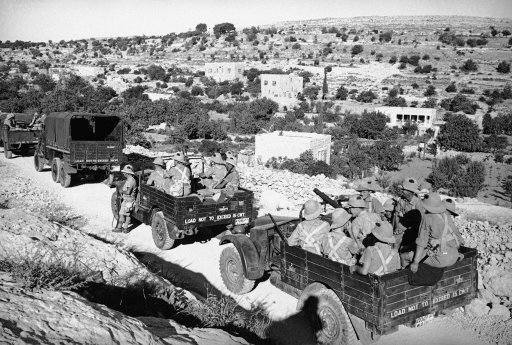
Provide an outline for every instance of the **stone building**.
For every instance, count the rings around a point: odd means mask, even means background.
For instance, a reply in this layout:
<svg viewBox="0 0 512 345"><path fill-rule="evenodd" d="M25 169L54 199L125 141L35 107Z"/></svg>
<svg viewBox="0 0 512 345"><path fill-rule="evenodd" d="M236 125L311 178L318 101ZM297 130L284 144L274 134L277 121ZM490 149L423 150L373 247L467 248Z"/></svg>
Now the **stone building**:
<svg viewBox="0 0 512 345"><path fill-rule="evenodd" d="M331 136L323 134L285 131L274 131L276 132L259 134L255 136L255 159L259 162L263 164L272 158L279 158L279 157L291 159L299 158L301 154L309 150L312 152L314 158L328 164L330 163L331 141Z"/></svg>
<svg viewBox="0 0 512 345"><path fill-rule="evenodd" d="M298 103L297 97L299 93L303 93L303 78L295 75L279 74L260 74L261 84L261 96L274 100L281 106L291 106Z"/></svg>
<svg viewBox="0 0 512 345"><path fill-rule="evenodd" d="M244 69L244 65L240 63L236 62L212 62L205 64L205 76L212 78L217 82L237 80L236 79L242 80L243 76Z"/></svg>
<svg viewBox="0 0 512 345"><path fill-rule="evenodd" d="M403 107L397 107L383 106L374 109L384 114L389 118L388 127L402 127L406 122L415 123L418 127L419 134L423 134L428 129L434 127L434 122L436 121L437 111L435 108L425 108Z"/></svg>

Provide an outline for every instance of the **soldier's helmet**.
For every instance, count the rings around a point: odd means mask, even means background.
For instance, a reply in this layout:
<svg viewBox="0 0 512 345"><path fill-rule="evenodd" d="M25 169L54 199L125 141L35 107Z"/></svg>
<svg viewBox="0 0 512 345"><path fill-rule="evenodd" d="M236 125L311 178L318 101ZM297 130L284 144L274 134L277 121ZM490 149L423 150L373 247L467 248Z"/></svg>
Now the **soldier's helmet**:
<svg viewBox="0 0 512 345"><path fill-rule="evenodd" d="M186 156L181 152L176 152L172 157L174 161L179 162L183 164L188 164L188 160Z"/></svg>
<svg viewBox="0 0 512 345"><path fill-rule="evenodd" d="M414 178L406 178L402 184L402 189L410 191L416 194L420 194L419 187L420 189L419 184Z"/></svg>
<svg viewBox="0 0 512 345"><path fill-rule="evenodd" d="M372 192L381 191L382 189L378 184L377 182L372 180L368 180L360 184L356 189L356 190L360 192L363 191L370 191Z"/></svg>
<svg viewBox="0 0 512 345"><path fill-rule="evenodd" d="M306 220L310 220L315 219L319 217L321 213L321 205L318 201L310 199L310 200L306 201L303 206L303 216Z"/></svg>
<svg viewBox="0 0 512 345"><path fill-rule="evenodd" d="M133 168L133 166L129 164L125 165L123 169L120 171L123 173L134 175L135 174Z"/></svg>
<svg viewBox="0 0 512 345"><path fill-rule="evenodd" d="M348 202L349 208L365 208L367 207L366 203L359 194L358 196L354 196L350 197Z"/></svg>

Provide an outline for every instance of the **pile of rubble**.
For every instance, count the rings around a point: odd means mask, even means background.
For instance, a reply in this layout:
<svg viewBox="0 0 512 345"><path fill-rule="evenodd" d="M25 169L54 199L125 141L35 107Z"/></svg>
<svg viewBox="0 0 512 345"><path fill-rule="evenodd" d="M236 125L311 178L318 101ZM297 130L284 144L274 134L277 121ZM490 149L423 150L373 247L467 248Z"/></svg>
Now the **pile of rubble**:
<svg viewBox="0 0 512 345"><path fill-rule="evenodd" d="M469 220L463 216L456 218L455 222L465 241L465 245L469 247L477 248L479 253L478 262L479 282L480 298L475 300L467 307L467 311L474 316L490 315L501 316L505 320L510 318L510 311L512 304L512 223L495 224L491 224L487 221L479 221Z"/></svg>

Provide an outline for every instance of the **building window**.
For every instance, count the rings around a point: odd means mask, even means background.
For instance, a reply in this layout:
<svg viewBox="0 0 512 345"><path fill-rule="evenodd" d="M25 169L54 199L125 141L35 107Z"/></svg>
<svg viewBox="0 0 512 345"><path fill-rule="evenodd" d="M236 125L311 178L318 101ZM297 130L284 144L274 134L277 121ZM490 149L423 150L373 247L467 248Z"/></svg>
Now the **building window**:
<svg viewBox="0 0 512 345"><path fill-rule="evenodd" d="M404 121L406 122L410 121L410 115L404 115Z"/></svg>
<svg viewBox="0 0 512 345"><path fill-rule="evenodd" d="M417 115L411 115L411 121L413 122L417 122Z"/></svg>
<svg viewBox="0 0 512 345"><path fill-rule="evenodd" d="M275 86L276 85L276 81L272 81L272 85Z"/></svg>
<svg viewBox="0 0 512 345"><path fill-rule="evenodd" d="M268 81L265 80L264 83L264 85L268 85Z"/></svg>
<svg viewBox="0 0 512 345"><path fill-rule="evenodd" d="M396 122L402 122L403 118L403 115L401 114L397 114L396 117Z"/></svg>
<svg viewBox="0 0 512 345"><path fill-rule="evenodd" d="M427 116L427 122L430 122L430 116Z"/></svg>
<svg viewBox="0 0 512 345"><path fill-rule="evenodd" d="M279 97L278 94L274 94L274 97L277 98Z"/></svg>
<svg viewBox="0 0 512 345"><path fill-rule="evenodd" d="M227 71L229 73L231 73L231 68L228 68Z"/></svg>
<svg viewBox="0 0 512 345"><path fill-rule="evenodd" d="M419 122L424 123L425 123L425 116L421 115L419 117Z"/></svg>

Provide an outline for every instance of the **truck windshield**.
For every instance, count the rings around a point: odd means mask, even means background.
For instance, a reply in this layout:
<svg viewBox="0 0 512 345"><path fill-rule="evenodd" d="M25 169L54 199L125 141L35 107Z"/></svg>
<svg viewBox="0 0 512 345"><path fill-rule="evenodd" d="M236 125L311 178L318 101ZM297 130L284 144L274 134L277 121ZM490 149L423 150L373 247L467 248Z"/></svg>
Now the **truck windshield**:
<svg viewBox="0 0 512 345"><path fill-rule="evenodd" d="M122 126L118 117L112 116L92 116L88 117L76 117L72 118L70 123L71 135L71 140L76 141L117 141L122 139Z"/></svg>

